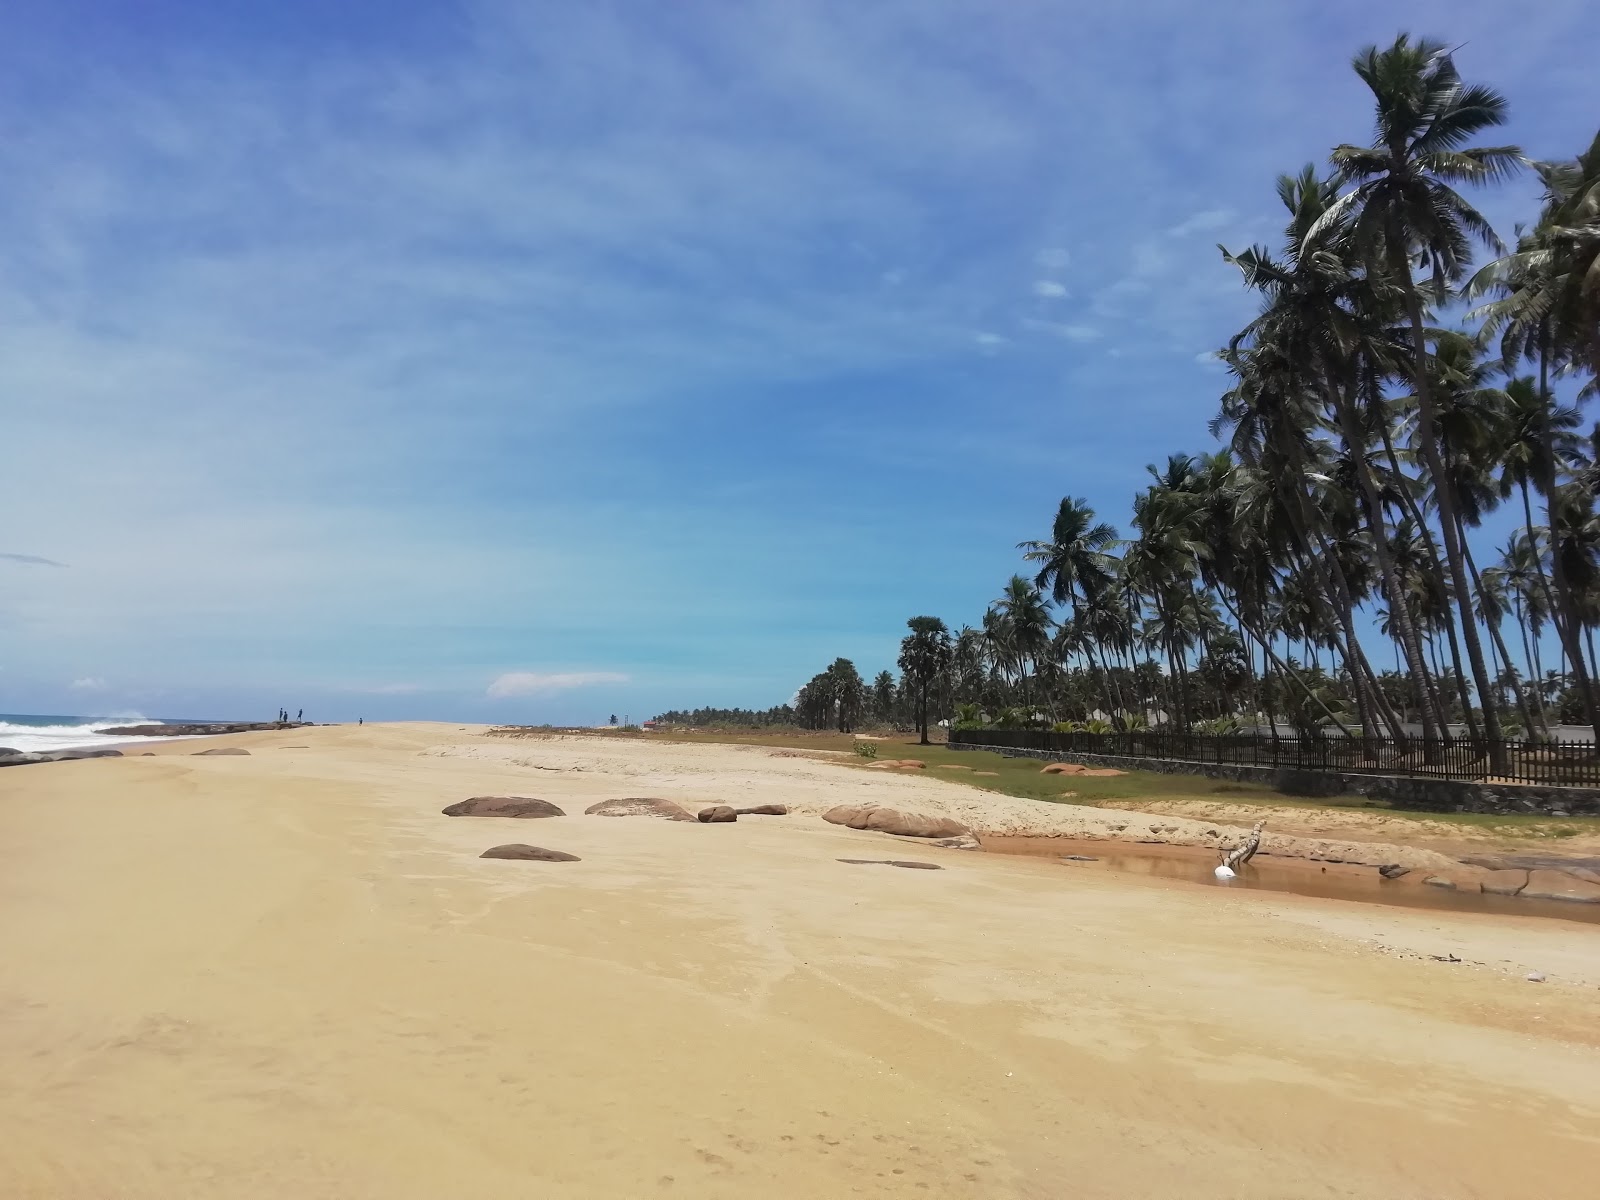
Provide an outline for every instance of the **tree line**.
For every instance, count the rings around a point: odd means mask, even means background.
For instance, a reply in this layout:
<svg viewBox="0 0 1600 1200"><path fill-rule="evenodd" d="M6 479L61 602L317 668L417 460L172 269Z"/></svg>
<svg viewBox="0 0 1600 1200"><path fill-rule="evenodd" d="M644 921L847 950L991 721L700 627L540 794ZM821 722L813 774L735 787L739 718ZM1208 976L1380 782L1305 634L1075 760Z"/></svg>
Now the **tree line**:
<svg viewBox="0 0 1600 1200"><path fill-rule="evenodd" d="M1279 245L1219 251L1259 300L1258 314L1217 352L1230 377L1211 425L1219 450L1171 455L1136 497L1126 538L1078 498L1062 499L1047 537L1018 545L1031 570L1013 577L974 628L914 617L901 647L899 680L883 672L869 687L843 658L801 688L793 708L796 723L847 729L870 717L926 728L933 720L1025 726L1068 721L1115 730L1155 723L1221 732L1248 723L1438 742L1464 730L1497 754L1508 733L1542 738L1556 722L1582 721L1600 738L1595 630L1600 624L1600 425L1582 436L1583 407L1600 388L1600 134L1573 158L1533 161L1517 146L1479 143L1507 119L1507 100L1490 86L1464 81L1444 43L1407 36L1359 52L1351 66L1371 94L1375 125L1368 141L1335 146L1324 169L1311 164L1276 180L1285 223ZM1467 193L1527 171L1541 184L1540 206L1505 245ZM1503 546L1485 546L1482 523L1505 503L1517 524Z"/></svg>

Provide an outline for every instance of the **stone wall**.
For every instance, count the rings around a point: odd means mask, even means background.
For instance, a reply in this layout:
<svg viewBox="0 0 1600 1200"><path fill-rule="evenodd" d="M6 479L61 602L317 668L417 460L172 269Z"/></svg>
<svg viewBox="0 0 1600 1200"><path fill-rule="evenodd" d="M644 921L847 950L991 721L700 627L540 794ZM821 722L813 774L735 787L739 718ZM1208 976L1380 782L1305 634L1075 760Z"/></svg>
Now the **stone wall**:
<svg viewBox="0 0 1600 1200"><path fill-rule="evenodd" d="M1501 814L1539 814L1553 816L1600 815L1600 790L1509 784L1501 785L1426 778L1354 774L1261 766L1048 751L951 742L950 749L987 751L1007 756L1079 763L1090 766L1197 776L1265 785L1294 796L1327 797L1353 792L1403 808L1423 811Z"/></svg>

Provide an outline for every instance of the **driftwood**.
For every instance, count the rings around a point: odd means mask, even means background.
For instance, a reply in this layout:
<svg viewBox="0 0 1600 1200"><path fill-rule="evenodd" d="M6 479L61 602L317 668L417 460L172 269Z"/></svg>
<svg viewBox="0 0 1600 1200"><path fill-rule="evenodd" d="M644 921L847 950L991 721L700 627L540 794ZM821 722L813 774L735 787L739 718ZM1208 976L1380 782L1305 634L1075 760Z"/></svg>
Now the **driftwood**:
<svg viewBox="0 0 1600 1200"><path fill-rule="evenodd" d="M1249 835L1241 845L1230 850L1221 850L1221 862L1216 872L1221 878L1233 875L1236 869L1247 864L1259 849L1265 823L1264 819L1255 823Z"/></svg>

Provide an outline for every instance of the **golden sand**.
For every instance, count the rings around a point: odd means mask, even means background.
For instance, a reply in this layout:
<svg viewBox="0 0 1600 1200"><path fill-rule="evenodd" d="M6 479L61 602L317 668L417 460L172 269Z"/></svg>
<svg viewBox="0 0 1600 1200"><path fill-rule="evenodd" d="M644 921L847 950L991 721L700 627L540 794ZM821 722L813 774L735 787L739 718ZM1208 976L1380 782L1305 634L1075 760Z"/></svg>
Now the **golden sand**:
<svg viewBox="0 0 1600 1200"><path fill-rule="evenodd" d="M166 744L156 755L7 769L0 785L0 1197L74 1200L700 1197L1498 1197L1591 1194L1600 1147L1600 940L1592 925L1386 909L1155 883L1032 860L954 851L827 825L812 815L821 802L966 792L957 782L854 771L739 747L494 742L454 726L400 725L232 736L251 756L193 758L194 743ZM789 802L806 811L715 826L580 815L597 798L660 794L689 804ZM573 815L533 821L441 817L444 805L485 792L543 796ZM484 848L521 841L580 855L576 864L480 860ZM839 863L840 858L927 860L941 871ZM1465 963L1410 957L1437 947Z"/></svg>

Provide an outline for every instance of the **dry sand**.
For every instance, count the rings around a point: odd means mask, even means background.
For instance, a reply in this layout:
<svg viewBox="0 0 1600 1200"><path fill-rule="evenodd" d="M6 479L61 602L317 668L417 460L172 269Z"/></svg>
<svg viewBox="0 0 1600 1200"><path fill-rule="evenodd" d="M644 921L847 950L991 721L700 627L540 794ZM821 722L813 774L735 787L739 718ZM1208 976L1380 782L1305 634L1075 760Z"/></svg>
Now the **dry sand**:
<svg viewBox="0 0 1600 1200"><path fill-rule="evenodd" d="M11 769L0 784L0 1197L54 1199L776 1197L1499 1197L1592 1194L1600 1136L1600 940L1592 925L1388 909L1142 881L1037 861L953 851L827 825L810 814L831 803L865 800L1007 820L1014 802L934 779L898 778L740 747L492 740L448 725L295 730L218 739L251 756L192 758L193 742L140 757ZM467 795L506 792L547 797L574 814L601 797L660 794L691 803L787 802L802 812L715 826L577 815L533 821L445 818L438 809ZM479 860L482 849L515 840L580 854L576 864ZM842 864L840 857L936 861L940 872ZM1411 957L1452 952L1489 968Z"/></svg>

